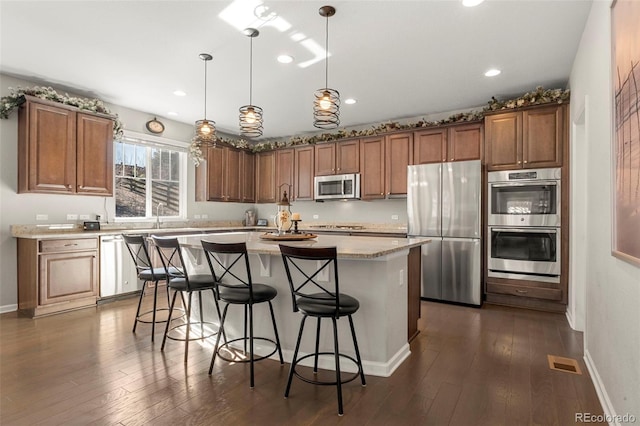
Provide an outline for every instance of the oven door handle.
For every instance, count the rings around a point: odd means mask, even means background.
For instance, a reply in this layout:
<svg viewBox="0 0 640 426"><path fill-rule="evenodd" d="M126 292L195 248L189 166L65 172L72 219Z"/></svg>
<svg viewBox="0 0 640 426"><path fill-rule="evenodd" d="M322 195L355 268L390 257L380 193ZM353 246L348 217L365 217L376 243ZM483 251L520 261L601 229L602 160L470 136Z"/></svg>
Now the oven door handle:
<svg viewBox="0 0 640 426"><path fill-rule="evenodd" d="M557 186L558 182L556 181L544 181L529 181L526 183L521 182L497 183L492 183L489 185L493 188L508 187L516 187L546 185Z"/></svg>
<svg viewBox="0 0 640 426"><path fill-rule="evenodd" d="M499 228L491 227L490 230L492 232L502 232L525 233L548 233L557 234L557 229L546 229L532 228L524 229L520 228L516 229L512 228Z"/></svg>

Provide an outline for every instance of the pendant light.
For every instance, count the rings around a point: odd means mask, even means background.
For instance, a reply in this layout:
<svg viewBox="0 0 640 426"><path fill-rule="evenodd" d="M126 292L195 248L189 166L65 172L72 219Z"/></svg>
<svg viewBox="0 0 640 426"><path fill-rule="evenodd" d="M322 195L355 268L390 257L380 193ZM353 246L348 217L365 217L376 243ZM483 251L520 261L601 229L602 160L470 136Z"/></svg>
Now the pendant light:
<svg viewBox="0 0 640 426"><path fill-rule="evenodd" d="M207 53L202 53L198 56L204 63L204 119L196 121L196 129L195 142L201 146L199 147L215 146L216 136L215 122L212 120L207 120L206 116L207 92L207 62L212 60L212 56Z"/></svg>
<svg viewBox="0 0 640 426"><path fill-rule="evenodd" d="M314 126L323 129L332 129L338 127L340 123L339 116L340 96L338 91L328 87L328 25L329 17L333 16L336 11L334 7L330 6L324 6L319 9L319 14L326 18L325 62L325 87L314 92Z"/></svg>
<svg viewBox="0 0 640 426"><path fill-rule="evenodd" d="M252 28L246 28L243 33L250 38L250 67L249 104L239 108L240 116L239 114L240 134L245 137L252 138L260 137L263 133L263 109L252 104L252 51L253 39L259 35L259 30Z"/></svg>

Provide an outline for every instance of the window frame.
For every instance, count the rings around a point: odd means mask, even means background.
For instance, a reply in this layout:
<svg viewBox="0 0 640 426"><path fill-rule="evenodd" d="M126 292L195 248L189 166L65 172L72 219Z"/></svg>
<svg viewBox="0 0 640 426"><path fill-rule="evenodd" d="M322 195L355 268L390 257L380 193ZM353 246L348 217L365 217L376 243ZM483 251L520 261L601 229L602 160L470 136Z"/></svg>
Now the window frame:
<svg viewBox="0 0 640 426"><path fill-rule="evenodd" d="M185 142L158 136L126 130L125 131L122 139L118 141L114 141L114 152L117 143L129 143L141 145L150 148L168 149L179 152L179 164L180 168L179 177L180 186L179 197L179 210L180 214L176 216L159 216L164 222L177 221L183 221L188 218L187 207L188 180L188 150L189 144ZM148 171L146 179L147 181L145 199L145 211L152 214L144 217L116 217L117 205L116 195L114 190L114 221L122 223L133 222L152 222L156 220L151 202L152 179L152 173ZM146 161L149 166L151 163L151 150L148 148ZM114 156L114 189L117 176L115 172L115 154Z"/></svg>

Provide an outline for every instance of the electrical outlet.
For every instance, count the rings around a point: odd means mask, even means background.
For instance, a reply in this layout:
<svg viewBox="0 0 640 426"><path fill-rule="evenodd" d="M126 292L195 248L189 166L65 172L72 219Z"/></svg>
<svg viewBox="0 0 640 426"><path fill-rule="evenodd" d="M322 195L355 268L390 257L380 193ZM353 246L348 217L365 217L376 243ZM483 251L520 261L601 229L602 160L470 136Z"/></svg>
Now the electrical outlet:
<svg viewBox="0 0 640 426"><path fill-rule="evenodd" d="M90 219L90 215L88 214L80 214L79 217L80 220L88 220Z"/></svg>
<svg viewBox="0 0 640 426"><path fill-rule="evenodd" d="M404 284L404 269L401 269L399 272L399 286L403 286Z"/></svg>
<svg viewBox="0 0 640 426"><path fill-rule="evenodd" d="M202 219L206 219L208 218L208 214L202 214L201 217Z"/></svg>
<svg viewBox="0 0 640 426"><path fill-rule="evenodd" d="M319 215L315 214L313 215L313 219L319 219Z"/></svg>
<svg viewBox="0 0 640 426"><path fill-rule="evenodd" d="M399 216L397 215L392 215L391 218L393 220L398 220L399 218Z"/></svg>
<svg viewBox="0 0 640 426"><path fill-rule="evenodd" d="M195 214L194 217L194 219L200 219L201 217L201 215L197 214Z"/></svg>
<svg viewBox="0 0 640 426"><path fill-rule="evenodd" d="M76 214L67 214L66 217L67 220L76 220L78 219L78 215Z"/></svg>
<svg viewBox="0 0 640 426"><path fill-rule="evenodd" d="M36 220L39 221L48 220L48 215L46 214L37 214L36 216Z"/></svg>

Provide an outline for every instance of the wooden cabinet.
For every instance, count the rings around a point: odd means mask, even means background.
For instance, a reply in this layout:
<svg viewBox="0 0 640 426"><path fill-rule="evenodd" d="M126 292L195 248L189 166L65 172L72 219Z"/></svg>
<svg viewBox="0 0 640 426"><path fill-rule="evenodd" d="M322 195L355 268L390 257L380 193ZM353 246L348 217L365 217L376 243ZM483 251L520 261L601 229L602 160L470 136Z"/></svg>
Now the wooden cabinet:
<svg viewBox="0 0 640 426"><path fill-rule="evenodd" d="M385 180L385 191L387 197L402 196L406 196L407 192L407 168L413 161L413 132L401 133L386 136L385 141L385 166L384 170Z"/></svg>
<svg viewBox="0 0 640 426"><path fill-rule="evenodd" d="M303 146L295 148L295 162L293 192L294 192L293 199L296 200L314 200L314 155L315 151L313 146Z"/></svg>
<svg viewBox="0 0 640 426"><path fill-rule="evenodd" d="M18 243L18 306L20 310L33 317L84 307L95 306L98 292L99 282L98 238L88 238L43 240L27 239L19 238Z"/></svg>
<svg viewBox="0 0 640 426"><path fill-rule="evenodd" d="M242 191L246 177L242 172L241 157L241 151L230 147L217 145L217 146L207 148L206 159L196 169L195 189L196 201L215 201L238 202L242 200Z"/></svg>
<svg viewBox="0 0 640 426"><path fill-rule="evenodd" d="M255 183L256 179L256 168L255 155L250 152L242 150L240 153L241 177L240 184L241 182L241 201L245 203L254 203L256 199Z"/></svg>
<svg viewBox="0 0 640 426"><path fill-rule="evenodd" d="M483 134L482 124L478 122L430 129L417 131L414 134L414 141L413 164L421 164L436 163L454 161L463 161L481 159Z"/></svg>
<svg viewBox="0 0 640 426"><path fill-rule="evenodd" d="M110 117L90 113L80 112L77 108L26 96L26 102L20 107L18 123L18 192L56 193L109 196L113 195L113 122Z"/></svg>
<svg viewBox="0 0 640 426"><path fill-rule="evenodd" d="M344 142L326 143L315 145L315 176L332 175L337 174L360 173L360 152L358 140L349 140Z"/></svg>
<svg viewBox="0 0 640 426"><path fill-rule="evenodd" d="M256 203L272 203L276 202L276 151L270 151L266 152L259 152L256 156Z"/></svg>
<svg viewBox="0 0 640 426"><path fill-rule="evenodd" d="M281 149L276 151L276 198L277 202L286 190L288 199L292 201L293 194L289 193L288 184L293 188L294 180L294 169L295 153L294 149L290 148L288 149Z"/></svg>
<svg viewBox="0 0 640 426"><path fill-rule="evenodd" d="M384 135L360 140L361 176L361 199L365 200L380 199L385 198L385 139Z"/></svg>
<svg viewBox="0 0 640 426"><path fill-rule="evenodd" d="M566 136L565 122L566 116L566 105L551 105L553 106L536 107L521 111L515 111L485 116L485 158L488 170L506 170L522 168L532 168L561 167L563 162L562 155L564 140Z"/></svg>

